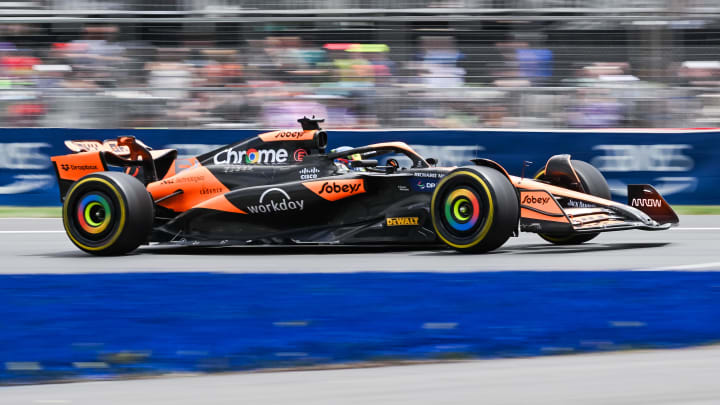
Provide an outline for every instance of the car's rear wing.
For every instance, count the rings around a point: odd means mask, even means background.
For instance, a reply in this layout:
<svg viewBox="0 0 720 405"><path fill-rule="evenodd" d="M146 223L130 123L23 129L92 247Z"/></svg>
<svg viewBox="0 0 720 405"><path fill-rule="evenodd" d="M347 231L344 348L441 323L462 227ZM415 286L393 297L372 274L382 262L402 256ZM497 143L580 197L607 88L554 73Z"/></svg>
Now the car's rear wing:
<svg viewBox="0 0 720 405"><path fill-rule="evenodd" d="M142 142L131 136L121 136L114 140L99 141L95 140L73 140L65 141L65 144L72 153L64 155L54 156L50 159L54 165L60 188L61 200L63 198L72 183L89 174L96 172L109 170L109 166L123 168L125 172L138 178L146 184L163 178L173 166L177 155L176 150L153 150Z"/></svg>

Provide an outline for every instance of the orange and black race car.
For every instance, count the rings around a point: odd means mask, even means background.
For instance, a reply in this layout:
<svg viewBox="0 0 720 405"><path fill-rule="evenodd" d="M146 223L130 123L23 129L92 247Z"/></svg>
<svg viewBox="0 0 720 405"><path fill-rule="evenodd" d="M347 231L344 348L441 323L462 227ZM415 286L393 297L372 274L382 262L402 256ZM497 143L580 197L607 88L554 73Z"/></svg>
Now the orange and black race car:
<svg viewBox="0 0 720 405"><path fill-rule="evenodd" d="M327 133L320 128L320 120L302 118L302 129L268 132L189 159L178 159L176 150L154 150L130 136L111 141L66 141L73 154L52 157L60 183L65 231L74 244L90 254L109 255L128 253L143 244L197 245L294 244L444 244L463 252L485 252L498 248L520 231L536 233L554 244L576 244L588 241L601 232L630 229L663 230L679 222L675 212L650 185L630 185L628 205L612 201L608 185L601 173L588 163L571 159L569 155L554 155L533 178L511 176L497 163L487 159L475 159L466 167L437 167L434 159L423 157L402 141L326 151Z"/></svg>

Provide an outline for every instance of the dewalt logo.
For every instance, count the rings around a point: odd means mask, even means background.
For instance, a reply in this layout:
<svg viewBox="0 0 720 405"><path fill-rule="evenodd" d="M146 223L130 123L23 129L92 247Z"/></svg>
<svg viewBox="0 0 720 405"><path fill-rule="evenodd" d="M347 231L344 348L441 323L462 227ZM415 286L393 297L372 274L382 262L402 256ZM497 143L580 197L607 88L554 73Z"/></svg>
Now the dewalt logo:
<svg viewBox="0 0 720 405"><path fill-rule="evenodd" d="M419 217L396 217L394 218L386 218L386 225L390 227L391 226L417 226L419 223Z"/></svg>

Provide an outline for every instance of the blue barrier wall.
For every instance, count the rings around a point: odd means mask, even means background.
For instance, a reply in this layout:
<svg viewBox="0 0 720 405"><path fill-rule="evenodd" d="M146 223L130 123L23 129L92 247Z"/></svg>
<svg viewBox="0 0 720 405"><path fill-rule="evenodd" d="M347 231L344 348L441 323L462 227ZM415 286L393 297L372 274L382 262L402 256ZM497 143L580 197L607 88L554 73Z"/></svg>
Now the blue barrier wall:
<svg viewBox="0 0 720 405"><path fill-rule="evenodd" d="M413 145L422 155L438 158L442 165L457 165L475 157L486 157L500 162L513 174L520 174L523 160L536 162L529 171L534 172L543 166L548 157L554 154L569 153L575 158L590 162L600 169L606 177L617 200L624 201L626 197L626 184L651 183L673 204L720 204L720 167L714 158L720 151L720 130L620 131L516 131L404 130L393 131L330 131L330 147L346 145L353 146L391 140L401 140ZM60 205L54 172L49 159L52 155L69 153L62 143L68 139L110 139L122 135L133 135L156 148L177 148L182 155L196 155L218 146L256 135L260 131L248 130L106 130L41 128L37 129L0 129L0 205Z"/></svg>
<svg viewBox="0 0 720 405"><path fill-rule="evenodd" d="M237 274L171 273L0 276L0 384L7 383L122 374L182 371L223 371L364 361L508 357L646 348L670 348L716 342L720 339L720 272L491 272L485 273Z"/></svg>

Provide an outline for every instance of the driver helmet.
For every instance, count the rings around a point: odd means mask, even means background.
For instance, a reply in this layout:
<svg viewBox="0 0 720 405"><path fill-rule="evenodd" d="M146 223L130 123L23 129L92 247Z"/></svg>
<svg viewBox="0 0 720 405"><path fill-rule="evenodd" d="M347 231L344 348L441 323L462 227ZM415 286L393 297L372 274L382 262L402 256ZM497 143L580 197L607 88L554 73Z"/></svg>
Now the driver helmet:
<svg viewBox="0 0 720 405"><path fill-rule="evenodd" d="M365 171L365 168L352 168L349 162L352 160L361 160L362 158L361 154L354 154L344 158L340 158L334 159L335 165L343 171L348 171L352 170L357 171ZM341 146L331 150L330 153L342 152L347 151L353 149L352 147L348 146Z"/></svg>

